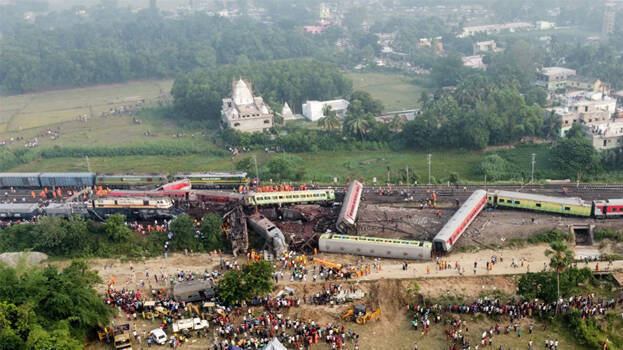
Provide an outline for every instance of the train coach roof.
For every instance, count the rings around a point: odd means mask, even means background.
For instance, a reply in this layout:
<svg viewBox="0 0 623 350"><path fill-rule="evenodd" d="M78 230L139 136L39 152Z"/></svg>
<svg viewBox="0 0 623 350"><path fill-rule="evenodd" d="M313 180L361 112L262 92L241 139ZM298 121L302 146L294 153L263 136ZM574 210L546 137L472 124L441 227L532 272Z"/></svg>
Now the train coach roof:
<svg viewBox="0 0 623 350"><path fill-rule="evenodd" d="M37 203L3 203L1 204L0 205L0 212L31 212L36 210L40 207Z"/></svg>
<svg viewBox="0 0 623 350"><path fill-rule="evenodd" d="M94 176L97 174L90 172L50 172L46 173L40 173L41 177L81 177L90 176Z"/></svg>
<svg viewBox="0 0 623 350"><path fill-rule="evenodd" d="M21 173L11 172L3 172L5 173L0 173L0 177L27 177L38 176L42 173L32 172L25 172Z"/></svg>
<svg viewBox="0 0 623 350"><path fill-rule="evenodd" d="M623 199L606 199L608 200L596 201L596 204L603 205L623 205Z"/></svg>
<svg viewBox="0 0 623 350"><path fill-rule="evenodd" d="M341 240L345 240L362 242L377 243L382 243L398 245L418 246L427 247L432 247L432 243L427 241L404 240L400 239L384 238L377 237L357 236L337 234L322 234L320 239Z"/></svg>
<svg viewBox="0 0 623 350"><path fill-rule="evenodd" d="M483 198L486 198L487 192L479 189L473 192L467 199L459 209L446 223L434 238L434 241L444 241L448 239L459 227L468 216L471 212Z"/></svg>
<svg viewBox="0 0 623 350"><path fill-rule="evenodd" d="M132 176L139 177L137 176L144 177L158 177L158 176L162 177L166 177L168 175L157 173L146 173L126 174L114 174L109 173L105 174L97 174L97 177L112 177L110 176L117 177L134 177Z"/></svg>
<svg viewBox="0 0 623 350"><path fill-rule="evenodd" d="M535 194L516 192L508 191L495 191L496 195L505 197L509 197L513 199L522 199L535 201L540 202L545 202L561 204L574 205L580 205L578 206L589 205L580 198L576 197L571 197L567 198L559 197L548 196Z"/></svg>
<svg viewBox="0 0 623 350"><path fill-rule="evenodd" d="M176 173L176 176L247 176L246 172L239 171L235 171L233 172L184 172Z"/></svg>

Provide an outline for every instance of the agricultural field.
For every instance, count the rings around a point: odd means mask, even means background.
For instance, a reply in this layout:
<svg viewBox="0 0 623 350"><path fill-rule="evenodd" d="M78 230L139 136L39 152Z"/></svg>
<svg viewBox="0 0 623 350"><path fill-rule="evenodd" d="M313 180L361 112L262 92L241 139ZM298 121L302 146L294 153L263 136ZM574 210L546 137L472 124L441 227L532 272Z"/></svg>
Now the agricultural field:
<svg viewBox="0 0 623 350"><path fill-rule="evenodd" d="M386 73L348 73L347 75L353 82L353 90L362 90L370 93L373 97L382 101L385 107L385 112L416 108L419 106L419 98L423 89L415 85L411 82L412 78L402 74Z"/></svg>
<svg viewBox="0 0 623 350"><path fill-rule="evenodd" d="M0 139L22 136L28 138L36 134L42 129L56 127L61 123L71 121L69 127L81 126L85 128L97 129L98 136L101 130L110 129L112 123L104 119L113 117L104 117L111 109L123 106L131 106L144 101L145 105L157 105L158 101L165 101L169 99L169 93L173 80L157 81L133 82L123 84L105 85L76 89L50 91L30 94L0 97ZM101 138L106 141L113 142L127 139L127 134L120 134L113 132L117 137L110 139L106 137ZM119 130L126 129L126 125L121 125ZM88 122L82 121L86 115Z"/></svg>

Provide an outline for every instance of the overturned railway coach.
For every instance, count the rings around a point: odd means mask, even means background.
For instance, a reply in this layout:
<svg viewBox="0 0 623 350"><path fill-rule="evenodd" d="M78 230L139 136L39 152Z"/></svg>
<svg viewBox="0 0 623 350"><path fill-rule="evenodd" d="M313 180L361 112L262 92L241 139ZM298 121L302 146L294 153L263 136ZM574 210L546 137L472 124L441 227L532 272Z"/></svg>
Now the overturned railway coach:
<svg viewBox="0 0 623 350"><path fill-rule="evenodd" d="M413 259L430 260L432 252L432 246L431 242L408 240L383 238L345 235L339 234L322 234L318 242L320 252L343 254L349 254L387 258L406 259Z"/></svg>
<svg viewBox="0 0 623 350"><path fill-rule="evenodd" d="M442 228L433 239L433 243L436 251L449 252L467 228L487 204L487 192L483 190L475 190L468 198L465 202L459 209Z"/></svg>
<svg viewBox="0 0 623 350"><path fill-rule="evenodd" d="M337 230L343 233L347 232L349 228L354 228L363 190L363 184L355 180L349 186L345 194L343 202L336 224Z"/></svg>

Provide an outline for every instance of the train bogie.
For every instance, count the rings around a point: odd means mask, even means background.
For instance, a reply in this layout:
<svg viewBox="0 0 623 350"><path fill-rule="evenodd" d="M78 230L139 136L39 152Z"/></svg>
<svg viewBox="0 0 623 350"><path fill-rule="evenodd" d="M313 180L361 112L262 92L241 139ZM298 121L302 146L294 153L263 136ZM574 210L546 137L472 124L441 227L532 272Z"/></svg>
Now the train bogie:
<svg viewBox="0 0 623 350"><path fill-rule="evenodd" d="M450 251L456 242L471 223L485 206L488 200L488 195L486 191L482 190L475 190L454 215L449 220L442 228L434 238L433 243L436 251L442 251L446 252Z"/></svg>
<svg viewBox="0 0 623 350"><path fill-rule="evenodd" d="M105 174L101 175L97 175L95 185L122 187L156 185L160 185L168 183L168 179L166 175L160 174L140 174L136 175L132 174Z"/></svg>
<svg viewBox="0 0 623 350"><path fill-rule="evenodd" d="M530 210L540 212L556 213L561 214L579 216L590 217L592 213L592 205L578 198L562 198L515 192L503 191L495 191L495 206L502 207Z"/></svg>
<svg viewBox="0 0 623 350"><path fill-rule="evenodd" d="M432 252L432 245L430 242L406 240L371 237L353 236L337 234L323 234L319 239L319 249L321 252L358 255L402 259L413 259L430 260Z"/></svg>
<svg viewBox="0 0 623 350"><path fill-rule="evenodd" d="M593 204L594 208L594 213L595 217L602 217L600 218L609 217L623 217L623 199L607 199L609 200L596 201L595 200Z"/></svg>
<svg viewBox="0 0 623 350"><path fill-rule="evenodd" d="M90 187L94 185L95 177L95 173L86 172L82 173L41 173L39 177L41 187Z"/></svg>
<svg viewBox="0 0 623 350"><path fill-rule="evenodd" d="M36 216L40 214L40 209L38 204L34 203L9 203L5 204L0 204L0 220L25 220L31 219Z"/></svg>
<svg viewBox="0 0 623 350"><path fill-rule="evenodd" d="M0 173L0 186L4 188L37 188L41 187L39 176L40 176L40 173Z"/></svg>
<svg viewBox="0 0 623 350"><path fill-rule="evenodd" d="M212 187L219 188L233 188L246 185L250 182L246 172L207 172L205 173L179 173L174 176L175 180L189 179L193 188L208 188Z"/></svg>
<svg viewBox="0 0 623 350"><path fill-rule="evenodd" d="M344 198L340 212L336 223L336 227L338 231L345 233L349 228L354 227L360 202L361 197L363 190L363 185L357 181L353 181L349 186Z"/></svg>
<svg viewBox="0 0 623 350"><path fill-rule="evenodd" d="M293 191L271 192L266 192L252 193L246 196L246 205L261 205L284 204L293 203L316 202L330 201L335 199L335 195L334 190L326 189L328 190L311 190Z"/></svg>

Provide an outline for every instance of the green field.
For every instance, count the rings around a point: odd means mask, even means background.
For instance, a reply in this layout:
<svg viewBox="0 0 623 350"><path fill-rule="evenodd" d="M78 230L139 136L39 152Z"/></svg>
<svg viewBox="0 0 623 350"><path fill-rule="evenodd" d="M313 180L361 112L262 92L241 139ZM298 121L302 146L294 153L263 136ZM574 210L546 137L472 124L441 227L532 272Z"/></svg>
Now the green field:
<svg viewBox="0 0 623 350"><path fill-rule="evenodd" d="M419 106L419 98L423 89L411 83L413 79L405 75L389 73L348 73L347 75L353 82L353 90L362 90L370 93L373 97L382 101L385 107L385 112L416 108Z"/></svg>
<svg viewBox="0 0 623 350"><path fill-rule="evenodd" d="M73 121L77 122L79 117L86 114L89 118L89 124L96 125L105 121L99 116L115 107L131 105L141 100L145 100L146 104L154 104L164 96L168 95L173 82L169 80L164 81L155 81L133 82L124 84L104 85L78 89L59 90L30 94L0 97L0 138L21 136L28 137L44 128L57 125L62 122Z"/></svg>
<svg viewBox="0 0 623 350"><path fill-rule="evenodd" d="M321 152L309 154L296 154L304 160L304 166L307 170L305 178L309 181L328 183L332 182L334 177L338 178L339 183L344 183L348 177L355 179L363 178L366 183L371 183L375 176L378 183L386 183L388 166L390 169L391 183L397 183L406 173L406 167L409 167L410 183L414 182L414 173L420 177L420 183L427 183L428 172L426 153L408 152L357 151L351 152L344 152ZM101 173L118 172L154 172L173 173L181 171L230 170L235 169L235 162L243 158L256 154L260 168L274 153L257 152L246 154L241 154L232 161L230 158L207 153L181 156L135 156L113 157L90 157L89 162L93 171ZM442 181L452 172L457 172L462 179L477 180L470 172L485 155L475 152L466 153L458 152L433 153L431 171L432 177ZM87 171L86 160L79 158L55 158L39 160L10 169L12 171Z"/></svg>

